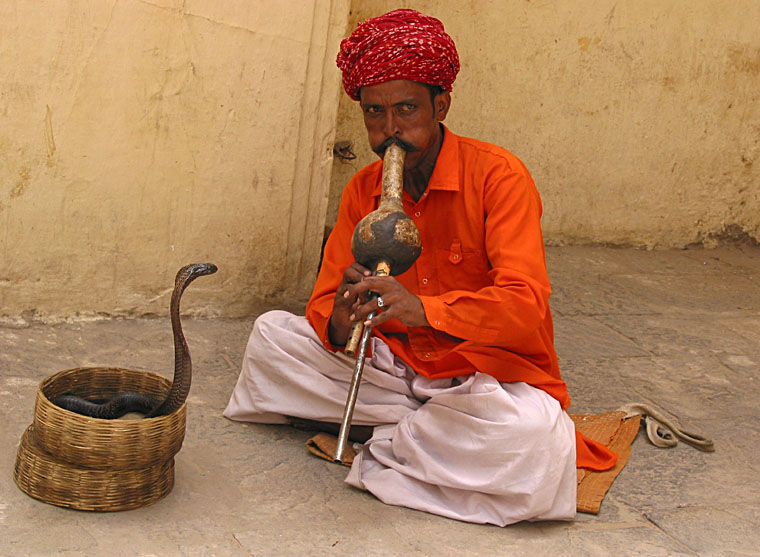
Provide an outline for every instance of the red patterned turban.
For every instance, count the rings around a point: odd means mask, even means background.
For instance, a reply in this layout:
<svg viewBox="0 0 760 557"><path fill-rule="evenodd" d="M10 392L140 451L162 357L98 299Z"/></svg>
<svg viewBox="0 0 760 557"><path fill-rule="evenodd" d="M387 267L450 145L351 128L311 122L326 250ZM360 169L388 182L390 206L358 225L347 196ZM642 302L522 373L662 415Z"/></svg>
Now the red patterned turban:
<svg viewBox="0 0 760 557"><path fill-rule="evenodd" d="M348 95L355 100L359 100L359 90L364 86L371 86L398 79L406 79L440 87L449 92L460 67L455 44L449 35L445 33L443 24L437 19L409 9L399 9L359 24L352 35L342 41L336 62L343 74L343 85Z"/></svg>

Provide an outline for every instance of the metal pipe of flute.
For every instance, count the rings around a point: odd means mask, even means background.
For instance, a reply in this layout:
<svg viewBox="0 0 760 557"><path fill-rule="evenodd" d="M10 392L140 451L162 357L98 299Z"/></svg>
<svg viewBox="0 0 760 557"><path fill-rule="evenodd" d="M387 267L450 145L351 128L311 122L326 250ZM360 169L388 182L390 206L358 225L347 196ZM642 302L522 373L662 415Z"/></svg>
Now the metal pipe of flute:
<svg viewBox="0 0 760 557"><path fill-rule="evenodd" d="M363 330L356 355L356 361L342 420L335 452L334 461L342 463L350 429L352 417L356 402L360 382L365 360L369 339L371 335L372 327L366 326ZM368 316L368 319L372 319L376 312L372 311Z"/></svg>
<svg viewBox="0 0 760 557"><path fill-rule="evenodd" d="M363 334L364 327L362 321L357 321L352 326L344 351L345 354L351 357L355 357Z"/></svg>
<svg viewBox="0 0 760 557"><path fill-rule="evenodd" d="M347 443L351 422L363 369L372 328L363 326L363 322L357 321L352 328L345 352L350 356L356 356L356 361L342 420L334 457L334 462L342 462L343 453ZM390 276L390 264L381 261L377 263L373 276ZM369 299L378 298L378 293L370 292ZM367 320L371 320L376 314L375 310L367 316Z"/></svg>

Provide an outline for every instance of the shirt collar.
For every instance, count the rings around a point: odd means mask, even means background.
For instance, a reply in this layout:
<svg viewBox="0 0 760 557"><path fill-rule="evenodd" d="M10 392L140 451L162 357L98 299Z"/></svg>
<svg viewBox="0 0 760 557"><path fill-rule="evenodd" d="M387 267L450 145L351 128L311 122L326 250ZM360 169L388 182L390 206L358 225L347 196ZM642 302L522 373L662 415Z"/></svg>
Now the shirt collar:
<svg viewBox="0 0 760 557"><path fill-rule="evenodd" d="M444 138L442 146L437 158L434 170L429 181L427 191L435 190L452 191L457 191L460 189L459 176L458 137L450 131L445 125L441 124L444 132ZM382 180L378 179L377 183L372 193L373 196L382 196ZM382 161L380 161L379 170L381 177L382 167Z"/></svg>
<svg viewBox="0 0 760 557"><path fill-rule="evenodd" d="M441 124L444 131L444 139L443 144L438 156L434 170L428 185L428 190L459 191L460 187L459 180L459 174L458 137L450 131L445 125Z"/></svg>

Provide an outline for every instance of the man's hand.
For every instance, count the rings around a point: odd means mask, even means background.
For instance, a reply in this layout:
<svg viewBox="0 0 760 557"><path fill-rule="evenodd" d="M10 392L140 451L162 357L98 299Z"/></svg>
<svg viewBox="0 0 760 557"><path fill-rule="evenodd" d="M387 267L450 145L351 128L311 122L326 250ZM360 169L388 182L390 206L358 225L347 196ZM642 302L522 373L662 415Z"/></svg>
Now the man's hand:
<svg viewBox="0 0 760 557"><path fill-rule="evenodd" d="M333 312L329 323L328 332L331 344L335 346L343 346L346 344L351 327L353 323L352 314L354 313L353 306L359 302L357 292L351 292L351 286L356 284L366 277L370 277L372 271L355 262L348 267L344 273L342 281L337 290L334 301Z"/></svg>
<svg viewBox="0 0 760 557"><path fill-rule="evenodd" d="M362 280L348 287L349 297L355 300L352 305L353 321L365 320L370 312L380 310L371 321L365 322L366 326L375 327L392 318L397 318L408 327L430 326L425 314L421 300L393 277L389 276L365 276ZM364 303L365 295L370 291L379 294L383 301L383 307L379 307L377 297Z"/></svg>

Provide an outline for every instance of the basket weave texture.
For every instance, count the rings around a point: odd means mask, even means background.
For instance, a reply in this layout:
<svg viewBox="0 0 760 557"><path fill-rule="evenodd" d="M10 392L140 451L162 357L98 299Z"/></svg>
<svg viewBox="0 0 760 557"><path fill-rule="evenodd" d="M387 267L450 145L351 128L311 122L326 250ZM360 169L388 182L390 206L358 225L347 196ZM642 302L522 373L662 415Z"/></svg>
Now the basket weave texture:
<svg viewBox="0 0 760 557"><path fill-rule="evenodd" d="M72 368L50 376L42 381L37 392L33 423L23 435L18 450L14 474L17 485L28 495L50 504L82 510L111 511L132 509L154 503L169 493L174 485L174 457L183 444L186 424L186 404L170 415L144 419L124 420L109 420L87 417L61 408L50 402L50 398L66 393L92 399L106 399L120 392L140 392L162 400L170 390L171 381L155 373L108 367Z"/></svg>
<svg viewBox="0 0 760 557"><path fill-rule="evenodd" d="M22 436L14 471L15 481L22 490L32 497L52 505L88 511L118 511L134 509L155 503L171 491L174 484L174 459L144 468L115 470L78 467L57 459L42 450L36 442L34 425L30 425Z"/></svg>

